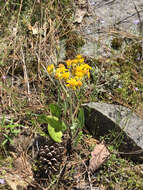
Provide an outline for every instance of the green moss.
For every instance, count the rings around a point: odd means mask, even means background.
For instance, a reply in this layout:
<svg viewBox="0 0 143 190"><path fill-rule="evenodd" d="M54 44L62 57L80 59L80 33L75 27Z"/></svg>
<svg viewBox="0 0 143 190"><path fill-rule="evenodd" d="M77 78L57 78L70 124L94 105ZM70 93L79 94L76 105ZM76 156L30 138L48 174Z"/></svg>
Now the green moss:
<svg viewBox="0 0 143 190"><path fill-rule="evenodd" d="M123 41L124 40L120 37L117 37L113 39L111 43L111 47L116 50L119 50L121 48Z"/></svg>
<svg viewBox="0 0 143 190"><path fill-rule="evenodd" d="M143 188L143 180L141 175L141 167L138 171L138 173L136 172L134 164L130 161L123 159L114 154L112 154L110 158L97 174L97 180L104 185L107 189L114 190L114 188L118 185L123 190L142 190Z"/></svg>
<svg viewBox="0 0 143 190"><path fill-rule="evenodd" d="M68 34L66 41L66 46L65 44L66 52L66 57L67 59L72 58L76 56L79 49L80 48L85 44L84 40L83 39L80 35L75 32L72 32Z"/></svg>
<svg viewBox="0 0 143 190"><path fill-rule="evenodd" d="M125 49L124 54L126 58L127 59L134 62L135 61L140 61L142 56L142 46L140 42L136 41L134 42L130 43L132 44L127 45Z"/></svg>

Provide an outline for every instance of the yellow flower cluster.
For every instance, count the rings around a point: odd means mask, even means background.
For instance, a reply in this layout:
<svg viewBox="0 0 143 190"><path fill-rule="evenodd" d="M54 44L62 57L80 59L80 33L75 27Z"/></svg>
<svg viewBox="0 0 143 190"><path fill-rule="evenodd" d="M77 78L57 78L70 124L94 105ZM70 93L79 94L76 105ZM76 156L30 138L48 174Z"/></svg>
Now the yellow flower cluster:
<svg viewBox="0 0 143 190"><path fill-rule="evenodd" d="M70 79L65 82L67 82L66 86L71 88L75 90L77 86L78 87L81 87L82 86L82 82L81 81L76 79L77 78L70 78Z"/></svg>
<svg viewBox="0 0 143 190"><path fill-rule="evenodd" d="M54 64L52 64L48 66L47 71L50 75L53 71L54 69Z"/></svg>
<svg viewBox="0 0 143 190"><path fill-rule="evenodd" d="M56 70L55 75L56 79L64 79L65 80L69 78L70 76L70 71L69 73L68 68L67 70L63 64L59 64L59 66Z"/></svg>
<svg viewBox="0 0 143 190"><path fill-rule="evenodd" d="M49 74L54 73L55 78L59 80L64 80L66 86L75 90L78 88L76 87L81 87L83 84L83 79L87 76L89 79L90 77L90 70L92 69L89 65L84 62L84 58L80 55L77 55L75 59L69 60L66 61L66 66L62 64L60 64L59 63L58 68L54 69L54 65L52 64L48 66L47 71Z"/></svg>

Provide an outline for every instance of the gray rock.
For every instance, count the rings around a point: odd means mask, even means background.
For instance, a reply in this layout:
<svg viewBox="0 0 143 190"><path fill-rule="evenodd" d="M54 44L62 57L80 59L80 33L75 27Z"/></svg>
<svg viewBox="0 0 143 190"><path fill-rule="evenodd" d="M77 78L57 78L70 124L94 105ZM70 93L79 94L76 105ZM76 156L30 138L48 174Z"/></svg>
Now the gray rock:
<svg viewBox="0 0 143 190"><path fill-rule="evenodd" d="M76 9L80 11L74 15L73 20L73 25L76 32L82 36L85 43L83 47L78 50L78 53L88 57L94 58L100 56L108 57L112 56L112 52L110 46L112 39L116 36L124 38L132 37L137 40L139 35L143 36L143 0L133 0L135 1L127 0L92 0L82 1L76 1L78 2L82 2L82 5L76 5ZM65 45L62 40L59 45L59 59L61 60L65 58ZM140 14L140 20L138 14L138 12ZM124 48L124 43L121 47ZM78 22L74 22L77 20L78 18ZM136 5L137 11L135 8Z"/></svg>
<svg viewBox="0 0 143 190"><path fill-rule="evenodd" d="M101 56L101 55L107 57L112 55L112 53L109 48L112 40L116 34L121 34L122 37L128 37L125 35L130 34L134 36L135 35L143 35L143 4L142 0L133 0L135 1L127 0L93 0L88 0L89 8L89 15L88 15L84 17L82 22L77 28L78 32L82 35L85 40L85 45L81 48L80 53L86 56L94 57ZM141 21L139 20L137 10L136 12L135 6L136 6L140 15ZM122 30L125 34L121 33Z"/></svg>
<svg viewBox="0 0 143 190"><path fill-rule="evenodd" d="M124 137L121 149L127 152L137 151L140 150L140 155L143 155L143 120L139 118L136 114L129 109L125 107L118 105L109 104L105 103L99 103L92 102L84 104L83 105L85 113L85 122L87 127L92 134L96 137L103 136L110 133L110 130L114 130L115 129L118 131L117 134L123 133Z"/></svg>

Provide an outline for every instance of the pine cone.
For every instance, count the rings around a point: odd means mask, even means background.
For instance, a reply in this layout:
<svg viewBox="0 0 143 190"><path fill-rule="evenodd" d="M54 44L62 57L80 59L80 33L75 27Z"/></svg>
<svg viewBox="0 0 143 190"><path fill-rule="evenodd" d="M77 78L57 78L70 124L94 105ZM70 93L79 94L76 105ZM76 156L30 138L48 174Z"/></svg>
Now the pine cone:
<svg viewBox="0 0 143 190"><path fill-rule="evenodd" d="M58 174L60 170L60 166L63 160L64 152L65 147L64 149L63 143L56 143L52 141L48 141L43 145L40 146L40 149L38 153L37 173L37 177L40 178L48 178L53 174Z"/></svg>

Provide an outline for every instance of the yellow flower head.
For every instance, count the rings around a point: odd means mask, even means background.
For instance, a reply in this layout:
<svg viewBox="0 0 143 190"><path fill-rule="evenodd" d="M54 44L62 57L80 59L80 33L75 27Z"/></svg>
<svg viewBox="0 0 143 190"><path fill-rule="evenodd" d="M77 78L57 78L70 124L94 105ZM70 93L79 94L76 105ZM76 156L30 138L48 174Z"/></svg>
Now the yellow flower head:
<svg viewBox="0 0 143 190"><path fill-rule="evenodd" d="M84 74L82 71L77 71L77 73L76 71L74 75L78 78L83 78Z"/></svg>
<svg viewBox="0 0 143 190"><path fill-rule="evenodd" d="M60 72L56 72L55 74L55 78L58 79L62 79L62 74Z"/></svg>
<svg viewBox="0 0 143 190"><path fill-rule="evenodd" d="M72 62L74 64L76 64L80 61L77 59L73 59Z"/></svg>
<svg viewBox="0 0 143 190"><path fill-rule="evenodd" d="M71 78L71 79L67 81L67 85L66 86L73 89L74 90L76 90L77 87L81 87L82 86L82 82L81 81L76 79L77 78Z"/></svg>
<svg viewBox="0 0 143 190"><path fill-rule="evenodd" d="M70 73L69 72L66 72L62 73L61 77L65 80L66 80L70 77Z"/></svg>
<svg viewBox="0 0 143 190"><path fill-rule="evenodd" d="M73 70L75 72L82 72L82 66L78 66L80 65L76 66Z"/></svg>
<svg viewBox="0 0 143 190"><path fill-rule="evenodd" d="M72 60L67 60L66 63L67 67L70 68L72 63Z"/></svg>
<svg viewBox="0 0 143 190"><path fill-rule="evenodd" d="M64 64L60 64L58 65L60 69L61 68L64 67L65 68Z"/></svg>
<svg viewBox="0 0 143 190"><path fill-rule="evenodd" d="M84 63L84 58L80 58L82 59L79 59L79 63L82 63L80 64Z"/></svg>
<svg viewBox="0 0 143 190"><path fill-rule="evenodd" d="M76 57L77 59L81 59L82 57L79 53Z"/></svg>
<svg viewBox="0 0 143 190"><path fill-rule="evenodd" d="M89 70L87 74L89 80L90 77L90 73Z"/></svg>
<svg viewBox="0 0 143 190"><path fill-rule="evenodd" d="M73 70L73 75L79 78L83 78L86 73L85 72L83 65L80 65L76 66Z"/></svg>
<svg viewBox="0 0 143 190"><path fill-rule="evenodd" d="M72 78L67 81L67 85L66 86L71 88L75 90L76 89L76 85L77 83L76 79Z"/></svg>
<svg viewBox="0 0 143 190"><path fill-rule="evenodd" d="M85 75L89 76L88 77L89 79L90 75L89 70L93 69L87 64L83 64L82 66L81 64L82 71L84 74Z"/></svg>
<svg viewBox="0 0 143 190"><path fill-rule="evenodd" d="M70 74L68 70L68 68L67 70L63 64L59 64L59 66L56 70L55 77L57 79L64 79L65 80L69 78Z"/></svg>
<svg viewBox="0 0 143 190"><path fill-rule="evenodd" d="M77 82L77 86L80 87L82 86L82 83L79 79Z"/></svg>
<svg viewBox="0 0 143 190"><path fill-rule="evenodd" d="M86 69L91 70L93 68L91 67L87 64L83 64L82 67Z"/></svg>
<svg viewBox="0 0 143 190"><path fill-rule="evenodd" d="M54 64L52 64L47 67L47 71L50 75L53 71L54 69Z"/></svg>
<svg viewBox="0 0 143 190"><path fill-rule="evenodd" d="M61 73L67 71L67 70L64 65L62 66L61 66L55 70L57 71L55 72L60 72Z"/></svg>

